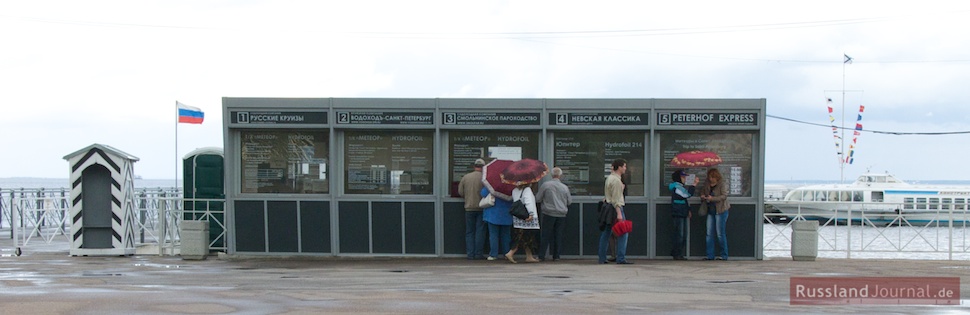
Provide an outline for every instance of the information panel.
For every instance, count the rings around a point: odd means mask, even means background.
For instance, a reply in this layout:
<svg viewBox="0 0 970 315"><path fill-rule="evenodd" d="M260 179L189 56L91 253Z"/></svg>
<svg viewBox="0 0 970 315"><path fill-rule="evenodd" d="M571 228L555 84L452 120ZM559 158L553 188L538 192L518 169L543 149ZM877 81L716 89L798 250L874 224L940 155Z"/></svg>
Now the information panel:
<svg viewBox="0 0 970 315"><path fill-rule="evenodd" d="M479 158L483 158L487 162L494 158L517 160L523 158L537 159L539 154L539 132L503 131L450 131L449 136L449 148L450 154L449 167L451 176L450 195L454 197L459 197L457 188L462 176L472 171L474 161Z"/></svg>
<svg viewBox="0 0 970 315"><path fill-rule="evenodd" d="M276 129L272 130L240 130L241 193L287 193L300 194L329 193L328 160L329 159L328 144L329 136L328 131L320 131Z"/></svg>
<svg viewBox="0 0 970 315"><path fill-rule="evenodd" d="M559 167L563 170L562 182L569 187L571 194L585 196L599 196L604 195L605 178L611 173L613 159L622 158L628 161L628 171L621 178L626 185L626 194L632 196L643 196L645 192L643 161L644 155L644 132L630 132L556 132L554 136L554 166Z"/></svg>
<svg viewBox="0 0 970 315"><path fill-rule="evenodd" d="M581 125L604 126L645 126L649 125L649 113L574 113L557 112L553 113L549 113L549 120L554 125Z"/></svg>
<svg viewBox="0 0 970 315"><path fill-rule="evenodd" d="M388 125L431 125L434 123L433 118L433 113L407 112L360 112L340 111L336 113L336 124L365 124Z"/></svg>
<svg viewBox="0 0 970 315"><path fill-rule="evenodd" d="M434 131L394 130L347 130L344 134L344 159L346 174L345 194L432 194Z"/></svg>
<svg viewBox="0 0 970 315"><path fill-rule="evenodd" d="M660 147L663 160L661 172L663 176L660 181L660 195L670 196L667 186L671 181L671 174L678 169L684 169L691 174L695 174L700 180L701 186L706 180L706 171L711 168L717 168L723 176L723 181L729 185L729 195L751 197L752 171L753 133L707 132L665 132L660 134Z"/></svg>
<svg viewBox="0 0 970 315"><path fill-rule="evenodd" d="M658 112L657 125L694 125L717 126L726 126L730 125L745 126L758 126L758 114L748 112L726 113L681 112Z"/></svg>
<svg viewBox="0 0 970 315"><path fill-rule="evenodd" d="M328 124L328 112L302 111L232 111L230 115L230 122L233 124Z"/></svg>
<svg viewBox="0 0 970 315"><path fill-rule="evenodd" d="M539 113L508 113L486 112L442 112L442 123L445 125L524 125L539 126L541 122Z"/></svg>

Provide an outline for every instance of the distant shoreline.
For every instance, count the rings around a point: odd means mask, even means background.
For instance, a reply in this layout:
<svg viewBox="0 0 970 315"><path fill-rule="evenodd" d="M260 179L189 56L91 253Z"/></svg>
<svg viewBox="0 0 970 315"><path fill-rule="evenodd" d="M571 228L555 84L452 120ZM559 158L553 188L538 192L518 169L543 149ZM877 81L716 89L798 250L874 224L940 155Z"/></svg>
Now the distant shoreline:
<svg viewBox="0 0 970 315"><path fill-rule="evenodd" d="M28 177L9 177L5 178L0 178L0 189L6 190L10 189L31 188L60 189L70 187L70 183L68 178L50 178ZM168 179L146 179L136 178L133 180L135 188L150 188L159 187L163 188L174 187L182 187L182 180Z"/></svg>
<svg viewBox="0 0 970 315"><path fill-rule="evenodd" d="M69 180L65 178L16 177L0 177L0 189L29 188L65 188L69 187ZM839 180L769 180L765 179L765 185L782 185L788 187L794 187L819 184L838 184ZM177 183L175 179L150 179L136 178L134 181L136 187L182 187L182 179L179 179ZM914 180L906 182L912 184L955 185L970 185L970 180ZM849 184L853 181L846 181L845 184Z"/></svg>

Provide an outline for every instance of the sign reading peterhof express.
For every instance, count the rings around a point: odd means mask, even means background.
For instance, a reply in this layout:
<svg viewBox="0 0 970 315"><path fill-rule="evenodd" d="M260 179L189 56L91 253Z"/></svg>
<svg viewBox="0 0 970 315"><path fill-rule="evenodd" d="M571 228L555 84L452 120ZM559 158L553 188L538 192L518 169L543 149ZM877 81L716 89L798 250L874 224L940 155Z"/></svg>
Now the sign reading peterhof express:
<svg viewBox="0 0 970 315"><path fill-rule="evenodd" d="M634 126L647 126L649 123L648 119L649 113L550 113L549 117L551 124L558 125L586 125L609 126L625 125Z"/></svg>
<svg viewBox="0 0 970 315"><path fill-rule="evenodd" d="M278 111L274 112L254 111L232 111L230 117L231 123L236 124L328 124L328 112L297 111Z"/></svg>
<svg viewBox="0 0 970 315"><path fill-rule="evenodd" d="M672 112L659 112L657 118L657 125L729 125L754 126L758 126L758 113L713 113L691 112L684 113Z"/></svg>

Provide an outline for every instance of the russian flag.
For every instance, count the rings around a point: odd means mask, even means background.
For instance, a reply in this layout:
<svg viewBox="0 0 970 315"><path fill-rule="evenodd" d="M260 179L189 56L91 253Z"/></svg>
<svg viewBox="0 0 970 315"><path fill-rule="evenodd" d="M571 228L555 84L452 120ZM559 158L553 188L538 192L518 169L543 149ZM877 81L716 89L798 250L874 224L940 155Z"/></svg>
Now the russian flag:
<svg viewBox="0 0 970 315"><path fill-rule="evenodd" d="M196 107L190 106L177 102L178 112L178 122L180 123L199 124L203 123L204 118L204 114L201 109Z"/></svg>

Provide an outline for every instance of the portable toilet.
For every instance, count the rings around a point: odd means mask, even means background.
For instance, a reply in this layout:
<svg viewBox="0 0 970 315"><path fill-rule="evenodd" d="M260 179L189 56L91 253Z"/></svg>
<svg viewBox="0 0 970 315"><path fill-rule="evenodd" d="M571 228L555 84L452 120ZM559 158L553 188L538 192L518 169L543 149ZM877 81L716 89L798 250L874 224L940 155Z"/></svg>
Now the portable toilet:
<svg viewBox="0 0 970 315"><path fill-rule="evenodd" d="M225 197L224 180L224 154L222 148L212 147L206 147L194 150L183 157L183 189L184 193L183 220L205 220L209 222L209 239L212 247L225 248L224 217L224 201Z"/></svg>
<svg viewBox="0 0 970 315"><path fill-rule="evenodd" d="M133 165L139 158L109 146L100 144L93 144L68 155L63 158L69 162L71 190L70 195L71 245L70 256L118 256L133 255L135 251L135 202Z"/></svg>

